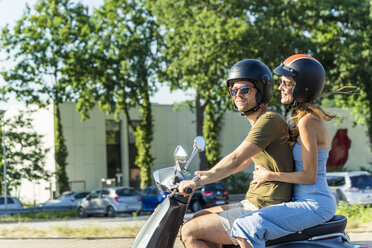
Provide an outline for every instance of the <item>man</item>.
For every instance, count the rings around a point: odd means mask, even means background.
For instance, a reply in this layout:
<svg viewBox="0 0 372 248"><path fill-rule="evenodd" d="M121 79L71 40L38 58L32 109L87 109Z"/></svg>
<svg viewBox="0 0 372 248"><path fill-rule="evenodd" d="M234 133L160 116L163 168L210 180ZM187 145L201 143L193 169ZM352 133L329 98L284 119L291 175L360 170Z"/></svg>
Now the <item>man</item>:
<svg viewBox="0 0 372 248"><path fill-rule="evenodd" d="M291 148L288 142L288 125L277 113L267 110L266 104L270 101L273 91L273 80L271 72L266 65L255 59L246 59L235 64L228 73L227 84L235 109L248 119L252 127L244 141L231 153L226 156L208 171L197 172L198 176L190 180L181 181L178 190L186 195L185 189L189 187L195 189L204 185L223 179L248 167L253 162L273 171L289 172L293 170L293 162ZM246 195L246 199L239 203L214 207L197 212L192 219L184 224L181 231L181 237L186 247L219 247L219 244L239 244L230 234L234 220L240 216L263 207L281 203L290 200L292 196L292 184L278 182L269 182L256 189L250 186Z"/></svg>

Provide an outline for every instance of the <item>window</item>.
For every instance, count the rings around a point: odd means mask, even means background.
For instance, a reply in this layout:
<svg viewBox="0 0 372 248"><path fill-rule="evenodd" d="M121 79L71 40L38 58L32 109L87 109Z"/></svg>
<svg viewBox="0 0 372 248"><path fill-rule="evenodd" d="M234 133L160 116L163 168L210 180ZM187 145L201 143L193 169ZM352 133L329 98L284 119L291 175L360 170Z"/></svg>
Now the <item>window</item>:
<svg viewBox="0 0 372 248"><path fill-rule="evenodd" d="M134 189L122 188L124 189L120 189L116 191L116 194L119 196L130 196L137 195L137 193Z"/></svg>
<svg viewBox="0 0 372 248"><path fill-rule="evenodd" d="M329 186L341 186L345 185L345 178L342 176L327 176L327 181Z"/></svg>
<svg viewBox="0 0 372 248"><path fill-rule="evenodd" d="M108 190L103 190L102 189L101 198L105 198L109 197L110 193L110 191Z"/></svg>
<svg viewBox="0 0 372 248"><path fill-rule="evenodd" d="M76 194L74 198L77 199L81 199L88 195L90 193L88 192L84 192Z"/></svg>
<svg viewBox="0 0 372 248"><path fill-rule="evenodd" d="M354 187L362 189L368 188L372 188L372 177L368 175L358 175L360 176L356 176L350 177L351 181L352 188L353 187Z"/></svg>
<svg viewBox="0 0 372 248"><path fill-rule="evenodd" d="M220 184L208 184L210 185L205 185L204 188L205 191L223 191L224 189L224 187Z"/></svg>
<svg viewBox="0 0 372 248"><path fill-rule="evenodd" d="M90 199L93 199L98 198L99 194L100 191L96 191L94 192L90 195Z"/></svg>
<svg viewBox="0 0 372 248"><path fill-rule="evenodd" d="M107 163L107 178L114 178L116 182L115 185L122 185L122 170L121 163L122 165L121 148L121 121L110 120L106 120L106 141Z"/></svg>
<svg viewBox="0 0 372 248"><path fill-rule="evenodd" d="M160 194L159 190L156 188L152 188L150 195L156 195Z"/></svg>
<svg viewBox="0 0 372 248"><path fill-rule="evenodd" d="M7 204L14 204L14 202L12 198L8 197L7 198ZM0 199L0 205L4 205L6 203L4 202L5 198L3 197L2 197Z"/></svg>
<svg viewBox="0 0 372 248"><path fill-rule="evenodd" d="M140 168L134 164L138 153L137 147L135 145L136 141L135 140L135 135L133 129L128 126L128 146L129 158L130 178L130 186L134 188L140 188ZM132 120L132 124L136 127L140 124L140 121L136 120Z"/></svg>

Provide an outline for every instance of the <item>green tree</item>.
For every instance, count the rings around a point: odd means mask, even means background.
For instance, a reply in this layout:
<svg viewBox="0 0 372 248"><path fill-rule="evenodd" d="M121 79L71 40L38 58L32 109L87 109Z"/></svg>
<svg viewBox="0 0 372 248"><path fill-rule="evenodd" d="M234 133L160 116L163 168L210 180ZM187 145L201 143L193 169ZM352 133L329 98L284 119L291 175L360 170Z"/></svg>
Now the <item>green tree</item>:
<svg viewBox="0 0 372 248"><path fill-rule="evenodd" d="M352 113L356 115L355 124L363 123L367 125L370 144L372 146L372 86L371 82L372 74L372 10L372 5L371 1L365 0L350 0L346 1L335 0L326 2L322 7L322 11L319 12L320 18L316 29L311 32L312 37L317 43L319 57L323 60L327 72L328 82L330 86L329 90L335 90L344 86L357 86L360 90L360 94L355 94L351 96L331 96L331 99L339 106L352 109Z"/></svg>
<svg viewBox="0 0 372 248"><path fill-rule="evenodd" d="M158 66L157 55L157 43L160 37L158 34L157 27L150 13L145 6L146 1L124 1L106 0L103 5L95 11L93 21L95 28L92 33L89 47L86 51L89 66L79 83L73 86L79 94L78 111L82 113L83 118L89 118L89 111L98 103L99 108L107 113L115 113L115 117L119 119L119 114L123 111L130 127L135 131L136 145L138 152L135 163L141 170L141 188L151 184L151 168L153 157L150 152L153 135L153 129L150 96L155 89L154 78ZM128 110L138 106L141 116L138 125L134 123Z"/></svg>
<svg viewBox="0 0 372 248"><path fill-rule="evenodd" d="M1 73L7 83L7 92L15 92L18 99L30 103L36 103L41 106L53 102L55 110L55 140L56 144L55 153L58 189L60 193L68 189L68 178L66 172L66 165L67 149L63 138L59 107L61 103L73 100L75 96L71 87L71 76L78 74L79 64L83 57L89 31L89 17L87 8L78 3L74 5L68 0L39 0L32 9L26 4L26 10L13 29L7 26L2 30L1 41L1 48L8 53L7 60L12 67Z"/></svg>
<svg viewBox="0 0 372 248"><path fill-rule="evenodd" d="M211 165L219 156L219 143L215 142L218 135L211 133L220 131L220 126L214 124L222 121L222 116L226 110L229 99L226 89L226 84L223 80L226 76L227 68L242 57L247 47L244 43L244 37L246 37L249 24L242 18L245 14L244 9L240 8L241 1L230 1L221 5L215 1L178 1L160 0L151 2L154 13L165 34L165 47L162 51L164 60L167 65L161 76L161 81L171 82L171 89L195 89L195 100L190 106L195 109L196 119L196 135L203 135L203 129L208 134L204 133L208 146L206 153L200 153L200 169L206 169L207 164L206 155L210 160ZM246 47L243 49L235 49L239 47Z"/></svg>
<svg viewBox="0 0 372 248"><path fill-rule="evenodd" d="M305 5L300 1L255 1L251 0L239 1L187 1L155 0L150 2L159 23L164 31L166 47L162 51L166 66L161 77L162 81L171 82L171 89L195 89L195 100L193 104L188 103L196 111L196 135L205 135L208 146L205 154L200 153L200 169L206 169L206 165L211 166L220 158L219 151L220 146L218 139L222 124L224 112L231 107L225 80L229 68L240 60L248 58L257 58L272 68L278 65L283 58L296 52L308 52L314 46L301 25L307 22L300 17L308 15L307 9L310 4L309 0ZM279 109L280 104L278 92L269 105Z"/></svg>
<svg viewBox="0 0 372 248"><path fill-rule="evenodd" d="M15 116L2 122L1 128L4 128L5 135L5 139L4 141L6 149L7 182L8 190L16 189L20 185L22 180L34 181L49 180L52 173L45 169L45 158L50 149L48 148L43 148L43 135L38 134L33 127L31 115L33 111L22 111ZM3 151L3 136L0 134L0 144L1 148L0 161L0 172L1 190L3 185L3 168L4 164ZM3 190L0 191L4 194Z"/></svg>

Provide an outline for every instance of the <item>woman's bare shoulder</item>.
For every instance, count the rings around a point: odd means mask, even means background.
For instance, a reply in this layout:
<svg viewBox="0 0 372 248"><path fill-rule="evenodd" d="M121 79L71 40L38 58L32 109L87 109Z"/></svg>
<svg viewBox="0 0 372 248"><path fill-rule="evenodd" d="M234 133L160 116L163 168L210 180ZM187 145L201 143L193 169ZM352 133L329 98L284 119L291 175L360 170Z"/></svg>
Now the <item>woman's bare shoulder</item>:
<svg viewBox="0 0 372 248"><path fill-rule="evenodd" d="M315 114L308 114L299 120L298 125L300 136L310 136L308 137L316 138L316 142L319 149L324 149L329 147L329 134L326 126L325 121Z"/></svg>
<svg viewBox="0 0 372 248"><path fill-rule="evenodd" d="M320 124L322 123L322 119L317 115L316 114L308 113L299 120L298 124L299 128L314 128Z"/></svg>

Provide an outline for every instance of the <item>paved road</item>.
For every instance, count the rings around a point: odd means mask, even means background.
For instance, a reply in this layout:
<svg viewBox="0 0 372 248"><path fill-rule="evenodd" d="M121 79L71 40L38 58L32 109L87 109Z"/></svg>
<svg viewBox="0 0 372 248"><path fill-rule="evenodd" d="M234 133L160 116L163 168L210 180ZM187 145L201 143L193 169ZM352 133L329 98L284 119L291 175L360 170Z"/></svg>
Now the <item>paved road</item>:
<svg viewBox="0 0 372 248"><path fill-rule="evenodd" d="M111 239L89 240L63 239L26 239L10 240L2 239L0 242L0 247L13 248L125 248L130 247L132 240L130 239Z"/></svg>
<svg viewBox="0 0 372 248"><path fill-rule="evenodd" d="M124 238L116 237L118 238L104 239L68 239L64 238L22 239L14 239L0 238L0 247L13 248L93 248L130 248L134 238ZM40 230L46 230L54 226L66 226L80 227L96 225L103 227L110 227L114 228L122 226L139 225L143 225L148 216L141 216L134 220L130 217L112 218L99 218L77 219L66 221L55 221L37 222L0 224L0 230L5 228L8 232L17 227L21 227L36 228ZM360 232L358 233L349 233L351 238L354 243L367 245L372 247L372 232ZM183 248L182 244L177 238L174 248ZM193 214L187 214L185 218L190 218Z"/></svg>
<svg viewBox="0 0 372 248"><path fill-rule="evenodd" d="M130 248L133 241L133 239L101 239L87 240L65 239L20 239L14 240L0 239L0 247L13 248L18 248L22 247L27 248ZM360 244L367 245L372 247L372 240L371 233L359 233L357 234L352 234L350 235L355 244ZM177 238L174 248L182 248L184 247L181 242Z"/></svg>

